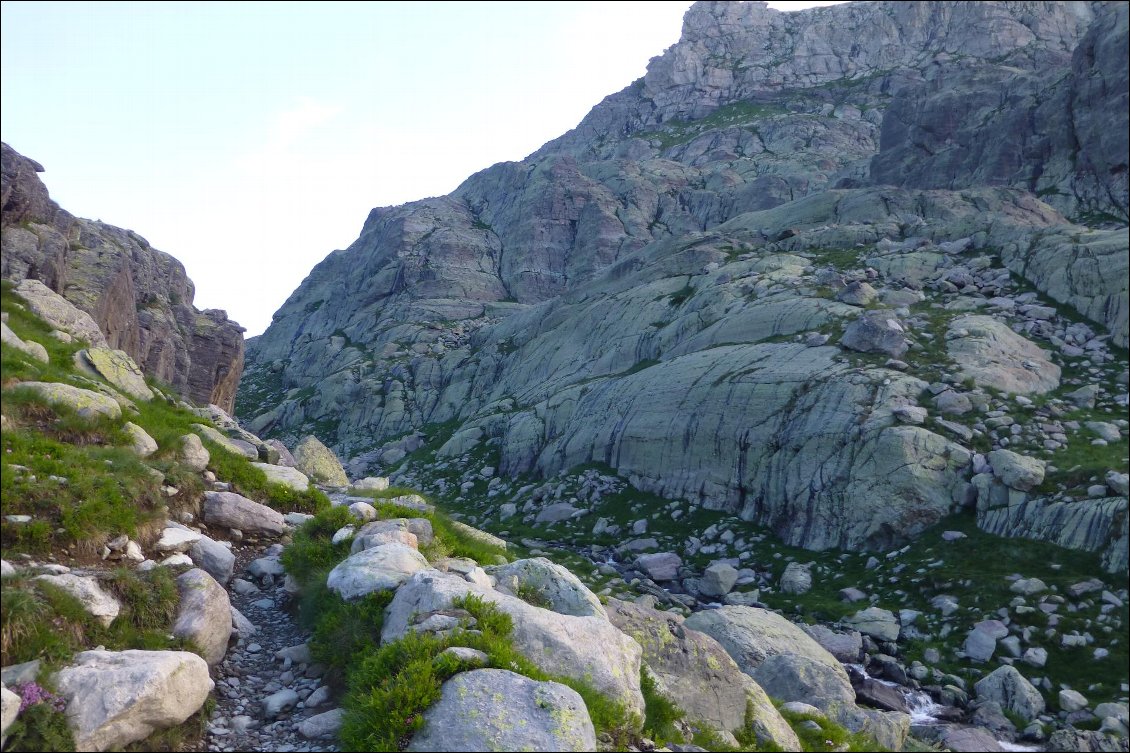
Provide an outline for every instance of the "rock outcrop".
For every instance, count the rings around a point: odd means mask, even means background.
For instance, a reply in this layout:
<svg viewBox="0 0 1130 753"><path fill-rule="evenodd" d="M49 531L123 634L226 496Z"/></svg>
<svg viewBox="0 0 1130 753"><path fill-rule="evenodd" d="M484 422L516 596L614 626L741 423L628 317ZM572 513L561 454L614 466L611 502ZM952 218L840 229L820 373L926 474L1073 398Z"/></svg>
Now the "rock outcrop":
<svg viewBox="0 0 1130 753"><path fill-rule="evenodd" d="M1127 345L1130 235L1096 211L1116 214L1119 152L1100 143L1125 131L1127 113L1096 94L1119 80L1119 10L1079 3L868 3L780 14L757 3L701 3L687 11L681 40L651 64L644 78L598 105L578 127L518 163L499 164L472 176L451 195L371 212L356 243L325 258L285 303L264 335L251 341L239 410L254 431L291 441L314 431L359 473L393 471L436 430L443 458L497 446L500 474L550 476L589 464L609 466L640 490L735 514L769 527L786 542L810 548L890 549L974 500L968 482L972 429L935 420L917 401L939 374L1016 394L1050 394L1061 385L1052 307L1035 302L1036 293L1001 295L1016 275L1108 332L1111 345ZM1033 153L1031 168L1071 195L1055 203L1042 182L984 173L981 163L955 164L944 185L892 178L902 161L896 119L927 127L925 96L960 90L959 81L1049 80L1060 71L1080 104L1073 132L1092 134L1066 173L1059 143ZM1064 353L1107 342L1096 332ZM976 364L989 349L1005 358Z"/></svg>
<svg viewBox="0 0 1130 753"><path fill-rule="evenodd" d="M1 196L3 209L0 276L16 283L26 280L39 281L91 316L104 338L100 342L89 332L90 344L125 351L147 374L171 385L199 404L214 403L231 411L242 372L244 355L243 330L220 310L198 311L192 304L196 292L180 261L153 248L139 234L99 222L74 217L54 203L37 174L43 167L3 143Z"/></svg>

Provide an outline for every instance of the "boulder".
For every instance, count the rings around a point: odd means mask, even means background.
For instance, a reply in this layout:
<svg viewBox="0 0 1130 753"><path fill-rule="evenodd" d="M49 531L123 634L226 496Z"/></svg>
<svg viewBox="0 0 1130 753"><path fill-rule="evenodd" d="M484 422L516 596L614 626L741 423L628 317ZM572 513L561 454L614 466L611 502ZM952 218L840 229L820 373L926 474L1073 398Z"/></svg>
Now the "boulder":
<svg viewBox="0 0 1130 753"><path fill-rule="evenodd" d="M678 576L678 571L683 561L678 555L672 552L662 552L651 554L643 554L638 556L635 563L637 568L653 580L661 582L676 580Z"/></svg>
<svg viewBox="0 0 1130 753"><path fill-rule="evenodd" d="M208 525L217 525L247 533L273 535L280 535L288 531L283 515L273 509L242 496L231 492L217 492L209 491L204 494L205 498L203 518Z"/></svg>
<svg viewBox="0 0 1130 753"><path fill-rule="evenodd" d="M213 427L202 424L192 424L192 429L203 438L219 446L225 450L237 456L241 456L253 461L258 459L258 451L248 443L230 438Z"/></svg>
<svg viewBox="0 0 1130 753"><path fill-rule="evenodd" d="M117 749L147 737L155 731L179 725L202 707L214 685L206 662L195 654L181 651L152 651L130 650L118 652L94 650L79 653L70 665L59 671L54 678L58 692L67 702L67 719L74 735L77 750L98 751Z"/></svg>
<svg viewBox="0 0 1130 753"><path fill-rule="evenodd" d="M886 354L896 359L907 351L906 331L893 311L887 310L866 311L846 327L840 343L843 347L862 352Z"/></svg>
<svg viewBox="0 0 1130 753"><path fill-rule="evenodd" d="M232 614L230 601L226 590L210 575L202 569L196 568L181 574L177 579L177 584L180 600L175 620L171 631L174 636L191 640L200 649L209 665L217 664L225 655L232 630Z"/></svg>
<svg viewBox="0 0 1130 753"><path fill-rule="evenodd" d="M986 315L967 315L953 319L947 332L947 351L959 368L958 375L960 379L971 378L976 385L1019 395L1042 394L1059 387L1061 368L1052 362L1048 353L1011 329L1004 322Z"/></svg>
<svg viewBox="0 0 1130 753"><path fill-rule="evenodd" d="M268 439L263 444L278 454L278 459L274 464L281 466L292 467L296 467L296 461L286 446L278 440L274 439Z"/></svg>
<svg viewBox="0 0 1130 753"><path fill-rule="evenodd" d="M1124 753L1127 749L1126 740L1099 731L1070 728L1055 730L1048 739L1046 749L1050 751L1067 751L1085 753Z"/></svg>
<svg viewBox="0 0 1130 753"><path fill-rule="evenodd" d="M977 698L981 700L994 701L1000 704L1002 708L1017 714L1027 721L1031 721L1040 715L1045 710L1045 702L1039 691L1013 666L1006 665L998 668L975 684Z"/></svg>
<svg viewBox="0 0 1130 753"><path fill-rule="evenodd" d="M333 568L327 578L327 587L346 600L352 600L376 591L395 589L417 572L429 567L427 560L416 550L399 543L388 543L353 554Z"/></svg>
<svg viewBox="0 0 1130 753"><path fill-rule="evenodd" d="M289 711L295 707L300 699L296 691L290 688L283 688L267 696L261 700L261 707L264 718L268 720L272 720Z"/></svg>
<svg viewBox="0 0 1130 753"><path fill-rule="evenodd" d="M123 428L130 438L131 444L131 448L135 454L143 458L148 457L154 453L159 449L156 441L141 427L131 422L125 422Z"/></svg>
<svg viewBox="0 0 1130 753"><path fill-rule="evenodd" d="M478 669L457 674L443 684L440 699L424 712L424 724L405 749L412 751L471 751L504 750L592 751L597 749L595 730L583 699L571 688L555 682L540 682L507 670L497 669Z"/></svg>
<svg viewBox="0 0 1130 753"><path fill-rule="evenodd" d="M430 521L425 518L392 518L383 520L373 521L362 526L355 534L358 537L366 536L388 531L398 530L413 534L421 546L431 544L434 539L433 529Z"/></svg>
<svg viewBox="0 0 1130 753"><path fill-rule="evenodd" d="M544 558L520 559L506 565L485 568L486 572L496 578L498 591L527 600L537 606L541 606L558 613L579 616L595 616L607 619L608 615L600 601L571 571Z"/></svg>
<svg viewBox="0 0 1130 753"><path fill-rule="evenodd" d="M900 631L900 625L897 617L888 610L876 607L870 607L845 618L841 621L862 633L884 641L897 641Z"/></svg>
<svg viewBox="0 0 1130 753"><path fill-rule="evenodd" d="M147 385L141 369L125 351L102 347L91 347L75 353L76 365L81 364L80 369L97 374L123 393L136 400L148 401L153 399L154 393Z"/></svg>
<svg viewBox="0 0 1130 753"><path fill-rule="evenodd" d="M511 639L516 650L548 674L583 680L615 701L623 703L628 712L642 714L644 706L639 684L641 647L603 618L565 615L539 608L479 584L472 583L456 575L429 569L418 572L400 586L387 610L381 636L383 644L398 639L431 616L451 609L453 600L461 596L474 595L494 604L513 619L514 628Z"/></svg>
<svg viewBox="0 0 1130 753"><path fill-rule="evenodd" d="M357 490L384 491L389 488L389 479L386 477L366 477L353 484L353 489Z"/></svg>
<svg viewBox="0 0 1130 753"><path fill-rule="evenodd" d="M539 511L534 522L541 524L551 524L572 518L573 516L581 510L568 503L554 503Z"/></svg>
<svg viewBox="0 0 1130 753"><path fill-rule="evenodd" d="M58 405L74 411L78 416L88 419L101 418L119 419L122 415L122 409L119 403L109 396L89 390L58 382L28 382L20 382L14 389L33 391L43 400L52 405Z"/></svg>
<svg viewBox="0 0 1130 753"><path fill-rule="evenodd" d="M30 310L46 322L50 327L67 333L96 347L107 347L106 338L92 316L76 307L66 299L36 279L27 278L19 282L15 290L26 302Z"/></svg>
<svg viewBox="0 0 1130 753"><path fill-rule="evenodd" d="M661 694L671 700L691 718L701 721L722 732L732 732L745 726L748 712L752 712L752 724L760 742L770 742L782 750L799 750L800 746L795 734L754 680L744 673L720 644L705 633L685 628L682 616L610 598L608 605L608 615L612 624L639 643L643 650L643 661Z"/></svg>
<svg viewBox="0 0 1130 753"><path fill-rule="evenodd" d="M508 546L506 541L489 533L457 521L451 521L450 525L457 532L485 545L505 550ZM402 497L394 498L393 502L426 512L431 512L435 509L416 495L410 495L410 497ZM412 498L420 500L420 506L416 507L399 501Z"/></svg>
<svg viewBox="0 0 1130 753"><path fill-rule="evenodd" d="M11 330L6 323L0 321L0 341L9 346L17 349L43 363L49 363L50 360L49 355L43 345L33 340L24 341Z"/></svg>
<svg viewBox="0 0 1130 753"><path fill-rule="evenodd" d="M846 674L837 660L797 626L778 614L764 609L740 606L724 606L720 608L697 612L686 618L685 627L705 633L719 642L745 673L750 674L769 657L778 654L789 654L804 657L823 664L841 674L844 682L849 684Z"/></svg>
<svg viewBox="0 0 1130 753"><path fill-rule="evenodd" d="M333 487L345 487L349 485L348 478L340 461L334 453L314 436L308 435L302 439L295 449L294 456L297 468L306 475L314 482Z"/></svg>
<svg viewBox="0 0 1130 753"><path fill-rule="evenodd" d="M884 749L901 750L909 732L910 720L908 714L858 708L856 704L856 693L841 666L832 667L805 657L786 654L776 654L768 658L755 669L752 676L770 696L783 701L800 701L817 707L831 719L851 731L871 734Z"/></svg>
<svg viewBox="0 0 1130 753"><path fill-rule="evenodd" d="M205 471L210 460L210 454L203 444L199 436L195 434L185 434L180 439L180 449L178 457L181 462L192 470L199 472Z"/></svg>
<svg viewBox="0 0 1130 753"><path fill-rule="evenodd" d="M185 552L201 539L201 534L183 527L168 526L164 529L159 539L154 545L154 549L159 553L165 554Z"/></svg>
<svg viewBox="0 0 1130 753"><path fill-rule="evenodd" d="M120 612L121 604L115 597L101 588L96 578L72 573L66 573L55 575L40 575L34 579L51 585L64 591L79 601L84 609L101 623L105 627L109 627Z"/></svg>
<svg viewBox="0 0 1130 753"><path fill-rule="evenodd" d="M1004 449L998 449L989 453L987 458L993 469L994 474L1008 487L1022 491L1028 491L1042 483L1045 475L1046 463L1042 460L1026 456Z"/></svg>
<svg viewBox="0 0 1130 753"><path fill-rule="evenodd" d="M6 743L8 730L18 717L21 703L21 699L19 695L11 691L6 687L0 685L0 746Z"/></svg>
<svg viewBox="0 0 1130 753"><path fill-rule="evenodd" d="M722 598L731 591L738 578L738 570L731 565L719 562L712 564L705 569L703 575L699 581L699 591L704 597Z"/></svg>
<svg viewBox="0 0 1130 753"><path fill-rule="evenodd" d="M341 728L345 710L337 708L307 718L299 725L299 732L304 738L311 739L329 740L336 738Z"/></svg>
<svg viewBox="0 0 1130 753"><path fill-rule="evenodd" d="M305 492L309 487L310 479L298 469L282 465L275 465L255 462L253 466L263 471L269 482L284 485L298 492Z"/></svg>
<svg viewBox="0 0 1130 753"><path fill-rule="evenodd" d="M388 529L356 536L351 541L350 553L355 554L359 552L386 544L394 543L403 545L415 550L419 549L419 542L417 537L409 531L400 529Z"/></svg>
<svg viewBox="0 0 1130 753"><path fill-rule="evenodd" d="M205 571L220 583L226 585L231 579L234 572L235 556L231 549L209 537L201 534L199 540L191 545L187 552L195 565Z"/></svg>
<svg viewBox="0 0 1130 753"><path fill-rule="evenodd" d="M791 561L786 567L780 579L780 588L784 593L795 594L803 594L810 590L812 586L811 566Z"/></svg>

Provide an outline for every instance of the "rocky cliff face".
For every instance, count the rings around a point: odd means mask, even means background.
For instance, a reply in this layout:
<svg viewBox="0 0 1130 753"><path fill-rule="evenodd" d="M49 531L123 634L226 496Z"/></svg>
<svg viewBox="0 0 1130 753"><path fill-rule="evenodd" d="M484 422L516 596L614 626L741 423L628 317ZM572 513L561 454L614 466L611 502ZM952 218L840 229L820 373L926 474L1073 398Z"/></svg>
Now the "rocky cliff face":
<svg viewBox="0 0 1130 753"><path fill-rule="evenodd" d="M244 346L241 328L220 310L199 311L193 306L194 288L179 260L153 248L136 233L99 222L75 218L52 201L38 174L43 167L3 144L3 186L2 264L0 275L16 282L26 278L38 279L93 316L111 347L129 352L146 373L173 386L199 404L212 403L231 410L243 368Z"/></svg>
<svg viewBox="0 0 1130 753"><path fill-rule="evenodd" d="M252 341L239 411L257 431L292 439L311 430L361 466L390 468L426 434L452 438L441 451L453 458L481 443L496 448L503 473L552 474L592 462L611 466L637 487L766 523L790 543L813 547L891 547L977 497L968 480L976 452L1011 440L980 419L938 423L917 413L924 394L950 392L980 411L1003 410L990 390L1058 395L1085 382L1073 372L1061 385L1050 359L1073 358L1098 381L1122 358L1105 348L1127 345L1127 230L1117 222L1118 153L1105 144L1127 108L1101 100L1126 72L1112 60L1125 39L1125 7L1084 3L874 3L782 14L757 3L697 3L686 15L681 41L651 63L645 78L599 104L578 127L519 163L499 164L471 177L450 196L373 211L356 243L325 258L279 311L267 333ZM917 133L972 81L988 93L949 113L957 142L1013 78L1034 81L1059 71L1058 101L1076 103L1068 136L1037 102L1028 119L1041 148L1023 150L1024 170L953 148L946 181L919 165ZM951 325L964 312L977 310L1029 342L996 368L1007 372L1023 361L1048 378L1038 389L1002 387L1035 383L1022 373L985 375L961 359L986 357L999 333ZM1065 192L1056 209L1032 195L1034 173ZM1090 320L1085 336L1044 304L1049 297ZM986 131L984 149L1004 152L1013 135ZM1119 391L1111 378L1097 405L1113 407ZM1034 451L1049 452L1042 436L1031 436Z"/></svg>

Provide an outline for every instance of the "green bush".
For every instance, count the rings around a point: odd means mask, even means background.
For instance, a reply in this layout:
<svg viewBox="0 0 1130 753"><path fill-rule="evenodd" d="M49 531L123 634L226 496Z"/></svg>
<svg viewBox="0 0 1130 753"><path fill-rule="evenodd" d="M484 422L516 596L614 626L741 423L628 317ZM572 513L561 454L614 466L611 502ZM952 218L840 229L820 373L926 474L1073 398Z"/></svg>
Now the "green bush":
<svg viewBox="0 0 1130 753"><path fill-rule="evenodd" d="M27 707L9 729L5 749L13 751L53 751L67 752L77 750L65 713L54 709L47 703L40 702Z"/></svg>

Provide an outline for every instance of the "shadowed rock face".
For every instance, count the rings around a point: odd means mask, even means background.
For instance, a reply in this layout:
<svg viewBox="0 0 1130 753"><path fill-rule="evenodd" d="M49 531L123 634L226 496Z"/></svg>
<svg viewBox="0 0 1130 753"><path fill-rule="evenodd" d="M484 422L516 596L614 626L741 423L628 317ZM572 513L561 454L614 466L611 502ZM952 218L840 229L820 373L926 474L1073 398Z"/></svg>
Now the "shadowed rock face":
<svg viewBox="0 0 1130 753"><path fill-rule="evenodd" d="M694 500L769 525L788 542L809 547L892 547L969 501L964 488L969 451L930 428L901 426L891 411L913 403L932 376L915 377L924 355L908 350L909 371L895 371L874 353L864 366L835 344L863 308L835 297L838 283L822 271L828 253L847 255L878 274L879 299L893 311L948 274L965 286L957 257L978 255L1007 278L1010 271L1109 331L1113 344L1127 343L1127 230L1071 224L1060 211L1082 218L1096 189L1080 189L1057 209L1037 199L1023 180L988 178L981 164L953 163L955 180L923 190L913 177L892 181L902 158L878 159L901 145L891 113L927 111L920 99L963 79L995 86L1009 77L1062 75L1092 87L1084 44L1105 60L1117 44L1117 22L1087 3L889 3L876 1L784 14L755 3L698 3L685 15L682 40L652 62L644 78L596 106L578 127L519 162L498 164L472 176L450 196L372 211L356 243L323 259L280 310L264 335L251 339L238 412L260 433L290 440L313 432L345 458L368 458L392 468L404 452L379 452L383 442L444 423L500 446L500 473L551 475L589 462L609 465L644 490ZM1098 156L1073 168L1071 186L1098 185ZM1057 142L1034 154L1034 170L1054 171L1064 153ZM908 324L907 338L922 348L922 317ZM1126 108L1095 106L1105 119L1126 120ZM956 134L966 114L954 110Z"/></svg>
<svg viewBox="0 0 1130 753"><path fill-rule="evenodd" d="M0 275L16 282L30 277L41 281L93 317L112 348L126 351L147 374L170 384L199 404L213 403L231 411L242 371L244 354L243 329L219 310L198 311L192 304L195 290L179 260L155 249L135 232L72 216L52 201L37 174L43 167L2 144L3 256Z"/></svg>

